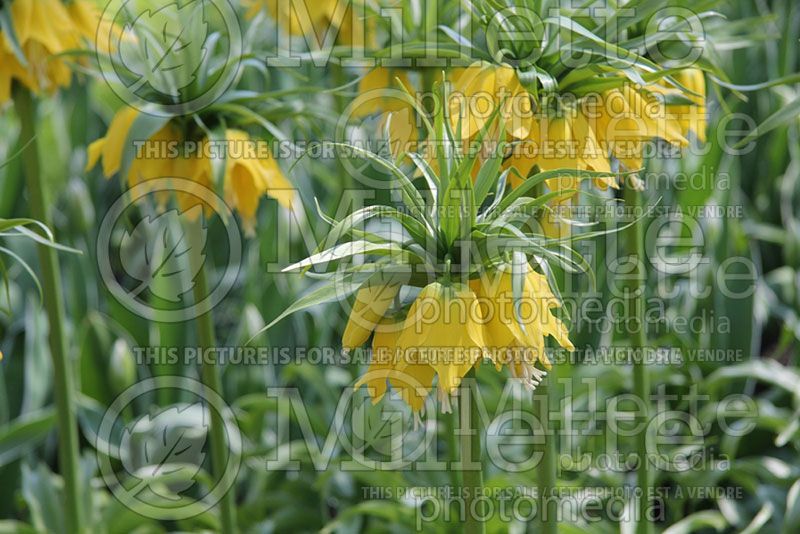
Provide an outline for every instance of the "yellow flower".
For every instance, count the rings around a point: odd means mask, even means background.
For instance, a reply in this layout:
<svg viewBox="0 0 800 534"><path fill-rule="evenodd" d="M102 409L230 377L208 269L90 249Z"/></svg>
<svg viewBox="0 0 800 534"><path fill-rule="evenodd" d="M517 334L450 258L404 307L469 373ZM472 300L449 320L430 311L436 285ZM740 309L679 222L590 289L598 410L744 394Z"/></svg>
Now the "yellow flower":
<svg viewBox="0 0 800 534"><path fill-rule="evenodd" d="M687 137L692 131L701 143L705 143L707 122L705 102L706 92L705 78L702 70L695 68L687 68L673 74L673 78L681 85L695 94L686 93L680 89L667 84L663 79L656 84L651 84L645 88L649 91L666 97L677 96L688 99L692 104L667 104L666 109L669 119L678 123L682 136Z"/></svg>
<svg viewBox="0 0 800 534"><path fill-rule="evenodd" d="M275 199L285 208L290 209L294 198L294 190L269 151L256 147L247 133L240 130L228 129L225 134L228 145L225 170L224 189L224 200L242 216L246 231L250 231L261 196L268 195Z"/></svg>
<svg viewBox="0 0 800 534"><path fill-rule="evenodd" d="M119 172L126 147L141 140L128 139L130 130L140 113L135 108L123 107L113 118L104 137L92 142L89 146L87 152L87 171L94 167L98 161L102 160L103 173L108 179ZM167 152L167 144L181 142L181 135L171 123L167 123L147 141L131 163L126 179L129 187L133 187L147 180L173 176L173 159Z"/></svg>
<svg viewBox="0 0 800 534"><path fill-rule="evenodd" d="M657 98L652 97L639 91L630 84L625 84L621 90L634 116L643 123L646 138L650 139L657 138L663 139L670 143L682 146L687 146L688 142L681 132L678 124L670 118L663 103Z"/></svg>
<svg viewBox="0 0 800 534"><path fill-rule="evenodd" d="M344 349L349 350L364 344L384 316L399 292L400 286L396 284L368 284L358 290L343 336L342 344Z"/></svg>
<svg viewBox="0 0 800 534"><path fill-rule="evenodd" d="M395 69L380 67L374 69L360 80L358 87L358 95L352 105L354 119L374 114L381 113L380 120L378 125L379 135L383 135L388 129L388 139L391 149L391 153L397 157L402 153L415 150L419 135L414 107L407 101L402 99L400 93L404 93L403 88L397 84L397 80L413 95L414 88L405 69Z"/></svg>
<svg viewBox="0 0 800 534"><path fill-rule="evenodd" d="M59 56L67 51L81 49L83 42L93 42L100 23L101 16L97 7L87 0L76 0L67 5L58 0L12 0L9 7L12 26L22 54L26 60L23 65L13 51L9 37L0 32L0 105L9 100L12 81L16 80L33 92L49 91L70 85L71 71L67 59Z"/></svg>
<svg viewBox="0 0 800 534"><path fill-rule="evenodd" d="M531 130L510 159L510 163L516 166L523 176L527 176L536 164L543 171L562 169L572 169L610 172L610 165L608 159L587 119L579 110L567 110L562 117L546 117L538 122L539 128ZM611 178L604 178L597 181L601 187L617 186ZM518 185L518 180L511 184Z"/></svg>
<svg viewBox="0 0 800 534"><path fill-rule="evenodd" d="M371 361L368 370L355 384L355 389L367 384L368 392L374 404L380 401L387 391L387 379L392 388L409 407L416 413L421 411L432 387L436 372L430 364L420 361L418 353L413 352L404 356L399 348L398 342L404 327L403 322L392 318L384 318L377 326L373 337Z"/></svg>
<svg viewBox="0 0 800 534"><path fill-rule="evenodd" d="M225 168L223 190L225 202L240 213L246 231L251 232L260 199L264 194L274 198L284 207L291 208L294 197L294 190L269 151L252 140L247 133L240 130L228 129L225 133ZM189 180L198 186L198 194L193 194L191 189L176 191L176 199L179 207L183 212L202 204L206 210L214 207L206 204L199 192L202 188L213 189L211 152L208 139L200 139L194 152L184 153L184 136L172 122L169 122L139 147L138 145L126 178L129 188L155 178L176 178ZM103 174L108 178L119 172L125 148L142 140L129 139L129 134L139 112L132 108L125 107L114 116L105 136L89 144L86 171L102 160ZM168 201L162 194L158 201L163 204Z"/></svg>
<svg viewBox="0 0 800 534"><path fill-rule="evenodd" d="M650 92L642 91L627 83L620 88L606 91L599 98L588 97L580 101L575 109L563 111L563 116L547 117L540 120L538 130L532 129L527 137L514 151L506 164L515 166L522 176L526 177L536 165L542 172L561 168L607 172L611 171L609 158L612 154L629 170L637 170L643 166L643 151L645 143L654 138L661 138L670 143L685 146L689 143L684 134L687 126L675 117L662 101ZM555 239L567 236L569 229L556 213L575 201L571 194L565 194L550 202L551 212L540 219L544 234ZM546 180L547 187L552 191L577 190L580 181L572 176ZM601 188L618 187L615 179L608 177L594 179L595 184ZM511 174L511 185L516 186L521 181ZM698 83L695 76L690 84L696 88Z"/></svg>
<svg viewBox="0 0 800 534"><path fill-rule="evenodd" d="M468 287L458 284L446 286L436 282L424 287L411 306L403 324L386 319L378 325L373 340L373 358L367 373L356 385L368 384L374 403L381 399L386 390L385 382L388 376L389 382L407 404L416 412L421 410L433 383L434 377L438 375L438 391L445 411L449 410L449 396L458 386L464 375L481 360L485 346L484 335L479 306L475 295Z"/></svg>
<svg viewBox="0 0 800 534"><path fill-rule="evenodd" d="M31 74L26 68L21 65L0 32L0 105L9 101L11 97L12 82L16 80L20 82L25 86L29 88L35 88L36 86Z"/></svg>
<svg viewBox="0 0 800 534"><path fill-rule="evenodd" d="M411 105L392 92L400 93L404 92L398 81L409 91L414 91L414 86L411 82L406 69L396 69L384 67L378 67L372 70L359 81L358 90L358 96L353 104L355 117L361 117L376 113L399 111L407 108Z"/></svg>
<svg viewBox="0 0 800 534"><path fill-rule="evenodd" d="M535 366L539 363L548 369L552 366L545 353L545 339L551 335L565 350L574 350L565 325L551 311L561 305L551 290L546 277L526 266L521 296L516 314L510 267L505 266L490 274L486 273L466 286L460 284L446 285L437 282L424 287L411 306L404 321L383 316L397 293L398 286L384 286L366 289L359 293L345 333L345 347L350 348L364 343L373 332L372 357L368 370L356 383L356 388L366 384L374 404L386 394L387 382L415 412L421 411L437 377L437 392L444 411L449 411L449 398L469 370L489 355L498 370L507 364L513 376L522 380L528 387L535 387L545 374ZM366 311L368 302L374 302L374 307ZM352 326L355 317L359 320L358 326Z"/></svg>
<svg viewBox="0 0 800 534"><path fill-rule="evenodd" d="M435 282L423 288L416 300L412 303L405 321L403 330L398 339L398 345L405 356L416 355L418 363L426 363L434 369L438 377L438 387L441 393L449 395L458 387L462 378L482 357L486 346L480 306L473 291L467 287L459 284L448 286Z"/></svg>
<svg viewBox="0 0 800 534"><path fill-rule="evenodd" d="M644 93L630 84L626 84L620 88L606 91L599 100L585 104L596 117L594 130L599 141L604 148L609 151L629 170L636 170L642 168L643 164L642 154L645 143L655 138L660 138L670 143L687 147L688 142L681 130L679 123L675 120L661 100L650 94Z"/></svg>
<svg viewBox="0 0 800 534"><path fill-rule="evenodd" d="M457 137L460 123L461 139L469 139L476 135L485 126L497 107L502 103L502 108L499 114L505 125L507 134L514 138L521 139L527 137L534 123L530 96L519 80L515 69L507 65L498 66L477 62L464 69L455 69L451 76L453 83L452 90L449 96L449 109L451 128Z"/></svg>
<svg viewBox="0 0 800 534"><path fill-rule="evenodd" d="M498 369L504 364L508 365L511 375L524 381L526 385L532 388L537 386L545 374L534 365L538 362L546 369L552 368L545 352L545 338L550 335L564 348L571 351L575 349L569 339L569 333L561 320L551 313L551 309L561 305L551 291L546 277L530 269L525 276L517 314L515 310L511 270L506 267L501 269L493 276L484 275L470 284L480 299L489 308L486 312L486 338L491 348L493 360Z"/></svg>
<svg viewBox="0 0 800 534"><path fill-rule="evenodd" d="M95 2L88 0L74 0L67 5L67 9L75 25L76 29L84 39L93 44L100 44L98 50L102 52L107 53L111 51L109 48L123 33L122 28L113 25L111 21L103 18L102 13L98 6ZM113 33L114 38L110 39L104 38Z"/></svg>
<svg viewBox="0 0 800 534"><path fill-rule="evenodd" d="M634 114L624 93L619 88L604 92L601 98L590 101L584 101L583 105L591 116L595 117L595 125L594 129L596 136L603 147L610 152L629 170L636 170L642 168L643 164L642 156L643 146L648 137L647 130L642 120Z"/></svg>
<svg viewBox="0 0 800 534"><path fill-rule="evenodd" d="M525 377L536 376L536 372L529 368L538 361L549 370L551 365L545 353L545 338L550 335L565 349L572 351L574 347L569 339L567 327L550 311L561 304L551 291L546 276L533 271L527 264L521 293L516 313L511 270L509 266L504 266L492 274L484 274L478 279L472 281L470 285L480 300L484 309L486 340L492 352L495 363L499 365L507 362L514 372L521 368ZM521 351L511 351L513 359L504 361L503 349L520 347Z"/></svg>
<svg viewBox="0 0 800 534"><path fill-rule="evenodd" d="M564 116L556 117L545 117L536 122L538 128L531 130L526 138L516 148L506 163L507 166L515 166L522 176L526 177L536 165L542 171L562 169L571 169L604 172L612 172L606 151L596 136L589 120L580 109L564 110ZM575 195L571 191L579 189L580 180L575 177L565 176L546 180L546 186L552 191L565 191L565 194L558 197L550 203L551 212L543 216L540 221L545 235L555 238L563 237L568 234L568 226L560 222L557 212L564 209L574 201ZM616 180L612 177L603 177L594 179L595 184L602 189L609 187L618 188ZM522 182L516 175L510 174L510 184L516 186Z"/></svg>

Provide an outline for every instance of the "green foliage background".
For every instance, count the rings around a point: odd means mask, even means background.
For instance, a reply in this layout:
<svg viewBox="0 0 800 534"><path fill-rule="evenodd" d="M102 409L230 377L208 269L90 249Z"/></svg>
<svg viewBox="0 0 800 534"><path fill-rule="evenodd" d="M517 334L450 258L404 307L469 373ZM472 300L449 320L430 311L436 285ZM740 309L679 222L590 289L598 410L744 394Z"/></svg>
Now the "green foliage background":
<svg viewBox="0 0 800 534"><path fill-rule="evenodd" d="M656 484L672 491L684 487L683 498L669 498L660 528L670 532L800 532L800 375L797 350L800 333L800 127L796 119L758 137L754 149L740 156L725 155L716 134L729 111L747 114L759 124L800 97L797 84L749 92L745 101L719 91L712 103L708 151L673 161L650 161L650 170L664 171L669 178L648 191L648 202L688 209L698 205L742 206L744 216L700 219L705 239L700 249L709 266L704 280L712 290L706 298L693 298L685 287L665 303L664 321L650 334L654 344L692 349L740 349L745 361L733 364L687 361L682 365L651 365L652 382L672 394L705 394L698 417L712 429L698 447L731 460L727 470L711 461L703 470L658 474ZM135 365L131 346L196 346L196 333L191 325L152 323L130 313L111 298L99 277L94 256L98 224L123 187L118 179L106 180L96 172L84 173L86 144L102 135L118 103L107 87L82 76L71 88L43 102L39 144L47 150L42 162L55 212L57 242L84 252L60 255L69 322L66 326L80 386L79 416L87 515L96 533L215 530L219 520L212 511L186 521L161 523L136 515L116 501L99 480L93 444L101 414L120 391L137 379L162 374L198 375L196 367ZM236 486L239 523L245 532L405 532L415 529L413 503L401 499L365 500L363 487L436 486L450 483L449 472L344 472L335 466L347 457L337 448L331 468L318 473L308 460L297 473L266 470L265 461L276 449L275 400L264 396L265 387L299 387L321 444L325 439L341 390L364 371L357 367L292 364L248 368L229 366L223 369L224 397L233 409L243 436L243 465ZM62 531L52 400L52 372L46 341L47 325L34 279L22 263L2 253L3 285L0 289L0 348L5 356L0 367L0 513L0 531ZM791 0L722 2L717 8L731 21L718 27L717 54L730 79L745 86L799 72L800 4ZM295 275L266 275L264 266L276 256L279 209L270 199L259 210L256 236L246 241L242 269L235 289L215 311L218 342L227 346L242 345L307 290L310 282ZM306 88L334 88L356 77L344 69L303 67L293 72L277 69L248 71L245 82L264 95L259 111L293 139L328 139L335 124L336 94ZM281 322L258 340L264 345L337 346L347 316L339 304L322 305ZM590 393L582 378L598 378L598 398L611 398L632 390L630 367L578 363L555 366L557 377L573 377L572 410L584 409ZM292 169L291 178L308 200L319 197L324 212L336 206L346 178L338 162L305 159ZM715 422L715 410L723 398L738 392L753 397L758 408L755 430L743 439L728 437ZM747 298L730 298L721 293L712 275L731 255L749 258L759 270L753 295ZM27 216L20 160L13 159L0 170L0 219ZM633 484L633 472L562 471L559 483L571 487L623 487ZM669 322L677 318L730 318L731 334L678 335ZM11 110L0 112L0 162L18 151L18 125ZM484 367L478 376L491 413L501 396L506 377ZM692 498L687 488L710 485L744 488L742 500ZM494 469L487 473L488 487L535 485L535 472L511 475ZM603 337L580 323L572 325L576 346L620 345L624 340ZM35 252L32 242L3 234L0 243L36 269ZM705 188L675 189L674 176L701 170L710 173ZM619 532L621 525L601 519L591 525L561 524L561 532ZM596 414L600 435L579 438L585 452L605 452L603 413ZM489 532L533 532L531 525L494 522L488 525ZM603 236L592 244L602 254L613 255L620 244ZM600 295L612 284L601 261L595 267ZM458 532L458 527L443 520L426 527L426 532ZM585 277L570 281L573 297L589 290ZM439 426L439 447L446 447L448 425ZM724 173L730 188L716 188L716 173ZM293 259L303 258L303 244L293 243ZM321 221L309 220L319 236L325 228ZM211 253L214 266L223 268L225 259ZM158 398L162 408L181 399ZM297 432L293 415L280 415ZM648 288L655 295L658 281L653 277ZM634 446L621 441L621 452Z"/></svg>

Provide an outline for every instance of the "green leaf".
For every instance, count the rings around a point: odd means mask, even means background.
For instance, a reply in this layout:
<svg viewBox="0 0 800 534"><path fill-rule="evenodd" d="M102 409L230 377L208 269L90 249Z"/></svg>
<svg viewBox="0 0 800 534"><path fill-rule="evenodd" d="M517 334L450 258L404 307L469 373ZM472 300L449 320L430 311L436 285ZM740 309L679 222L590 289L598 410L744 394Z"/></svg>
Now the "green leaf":
<svg viewBox="0 0 800 534"><path fill-rule="evenodd" d="M285 310L276 318L255 334L246 344L250 344L255 337L267 331L283 319L297 312L325 303L340 301L357 291L361 284L369 278L372 273L347 273L341 279L327 282L320 284L305 295L297 300Z"/></svg>
<svg viewBox="0 0 800 534"><path fill-rule="evenodd" d="M402 247L392 243L375 243L364 240L359 240L340 244L319 253L313 255L301 261L284 268L281 272L288 272L295 271L314 266L355 256L370 254L384 254L395 255L406 252Z"/></svg>
<svg viewBox="0 0 800 534"><path fill-rule="evenodd" d="M392 162L380 156L362 148L344 143L332 143L330 145L350 151L354 154L365 158L377 164L390 172L390 174L396 178L400 186L404 201L408 208L416 215L432 230L425 211L425 205L424 200L419 192L408 177Z"/></svg>
<svg viewBox="0 0 800 534"><path fill-rule="evenodd" d="M0 219L0 232L5 232L11 229L16 229L23 226L36 226L42 231L48 240L53 241L53 235L50 229L44 224L36 220L28 218L15 218L13 219Z"/></svg>
<svg viewBox="0 0 800 534"><path fill-rule="evenodd" d="M363 515L383 519L390 524L412 526L414 519L414 509L405 505L385 500L374 500L361 502L353 506L347 508L334 520L329 523L321 530L321 534L330 534L337 531L347 521L355 516Z"/></svg>
<svg viewBox="0 0 800 534"><path fill-rule="evenodd" d="M774 506L770 502L766 502L761 508L747 527L740 531L740 534L756 534L764 531L765 526L773 516L775 512Z"/></svg>
<svg viewBox="0 0 800 534"><path fill-rule="evenodd" d="M24 261L23 258L10 249L0 246L0 254L6 254L13 258L27 273L33 281L36 287L39 300L43 300L43 291L39 280L34 271L27 262ZM8 287L5 288L8 290ZM6 282L7 287L7 281Z"/></svg>
<svg viewBox="0 0 800 534"><path fill-rule="evenodd" d="M699 531L703 529L712 528L718 532L726 528L728 524L723 515L717 511L707 510L691 514L664 530L664 534L688 534Z"/></svg>
<svg viewBox="0 0 800 534"><path fill-rule="evenodd" d="M790 534L800 532L800 480L798 480L790 487L786 500L786 510L783 523L782 532L784 534Z"/></svg>
<svg viewBox="0 0 800 534"><path fill-rule="evenodd" d="M0 427L0 466L4 466L18 459L27 452L31 452L54 429L56 420L55 411L52 407L35 412L30 412L18 418L9 424Z"/></svg>
<svg viewBox="0 0 800 534"><path fill-rule="evenodd" d="M23 226L17 227L17 232L31 239L37 243L60 251L81 255L82 251L63 245L49 239L45 238Z"/></svg>
<svg viewBox="0 0 800 534"><path fill-rule="evenodd" d="M357 210L335 225L328 234L324 242L319 245L318 250L323 250L334 246L343 237L353 230L356 226L369 219L374 218L392 218L399 222L409 233L412 239L417 242L424 245L426 242L426 229L420 222L408 215L390 206L380 205L376 206L370 206Z"/></svg>
<svg viewBox="0 0 800 534"><path fill-rule="evenodd" d="M777 111L768 117L752 131L735 145L735 148L740 148L762 135L774 129L791 123L800 119L800 96L782 107Z"/></svg>
<svg viewBox="0 0 800 534"><path fill-rule="evenodd" d="M549 179L564 177L575 177L583 179L616 176L615 173L579 170L575 169L555 169L553 170L541 172L524 180L522 184L513 189L510 194L503 199L498 206L498 210L502 212L518 199L524 196L538 185ZM633 172L621 174L624 175L633 174Z"/></svg>
<svg viewBox="0 0 800 534"><path fill-rule="evenodd" d="M19 521L11 520L0 520L0 534L40 534L31 525Z"/></svg>
<svg viewBox="0 0 800 534"><path fill-rule="evenodd" d="M57 484L55 476L44 463L38 463L35 467L31 467L26 464L22 464L22 493L30 511L31 520L35 528L41 532L59 533L64 532L64 517L61 499L61 489Z"/></svg>
<svg viewBox="0 0 800 534"><path fill-rule="evenodd" d="M30 298L26 302L24 317L25 340L24 361L25 372L22 404L21 409L22 413L35 412L43 408L52 390L52 366L49 347L47 341L48 328L46 316L40 304Z"/></svg>
<svg viewBox="0 0 800 534"><path fill-rule="evenodd" d="M712 373L705 381L707 387L712 389L720 386L726 382L733 380L756 379L781 388L792 394L796 399L800 399L800 374L796 369L786 367L773 360L764 360L760 359L746 362L738 365L723 367Z"/></svg>

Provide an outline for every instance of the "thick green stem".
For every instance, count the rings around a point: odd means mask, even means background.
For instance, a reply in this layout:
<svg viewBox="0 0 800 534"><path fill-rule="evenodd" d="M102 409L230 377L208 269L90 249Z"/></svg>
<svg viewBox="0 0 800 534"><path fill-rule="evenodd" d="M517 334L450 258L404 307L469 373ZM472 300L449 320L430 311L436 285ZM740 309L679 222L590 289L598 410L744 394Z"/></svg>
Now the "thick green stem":
<svg viewBox="0 0 800 534"><path fill-rule="evenodd" d="M538 404L538 412L539 420L545 432L545 438L542 459L538 466L539 492L539 510L540 530L541 534L558 534L558 520L557 513L558 503L555 498L557 483L557 434L550 420L550 414L553 406L558 407L558 402L553 385L555 381L555 375L550 373L537 388L536 395L539 399Z"/></svg>
<svg viewBox="0 0 800 534"><path fill-rule="evenodd" d="M443 419L446 445L447 449L447 457L452 466L458 463L459 452L458 445L456 441L456 430L457 426L456 419L458 410L445 414L440 414ZM450 481L454 491L459 487L461 483L458 470L452 469L446 469L449 473Z"/></svg>
<svg viewBox="0 0 800 534"><path fill-rule="evenodd" d="M209 409L210 413L211 452L212 462L212 475L215 480L221 480L224 476L229 454L233 454L226 439L225 422L220 413L213 409ZM220 503L221 521L221 533L226 534L233 534L237 532L236 522L235 495L235 489L231 488L223 497ZM216 345L212 313L210 310L196 318L196 323L200 345L204 348L212 347ZM209 363L200 363L201 380L205 387L222 396L223 392L219 370L215 364ZM201 302L208 294L208 286L205 267L195 265L193 271L197 272L194 288L195 303ZM202 246L195 231L196 226L190 225L188 234L193 246ZM195 260L199 259L195 256L190 255Z"/></svg>
<svg viewBox="0 0 800 534"><path fill-rule="evenodd" d="M65 527L68 532L83 533L79 460L79 443L74 386L73 367L69 359L64 330L65 318L61 278L56 249L39 244L38 248L44 304L49 324L49 344L54 370L54 390L58 420L59 454L59 470L64 481ZM40 173L37 141L28 144L22 154L27 182L30 210L34 218L51 227L42 177ZM24 144L36 137L35 126L37 122L35 102L29 91L19 86L15 86L14 102L21 125L20 137Z"/></svg>
<svg viewBox="0 0 800 534"><path fill-rule="evenodd" d="M637 534L651 534L653 525L647 520L647 512L651 510L652 478L649 468L646 426L649 420L650 388L644 353L647 343L647 336L645 324L645 316L646 256L644 238L644 229L646 218L643 218L627 230L627 242L630 246L633 258L637 265L636 272L630 276L632 282L630 286L629 309L633 308L628 323L631 327L629 331L635 357L633 363L633 383L634 393L641 401L642 410L639 414L637 423L642 428L636 436L637 466L637 487L640 497L637 501L638 507L636 512ZM629 186L625 189L626 205L633 210L633 216L638 217L643 206L642 193Z"/></svg>
<svg viewBox="0 0 800 534"><path fill-rule="evenodd" d="M465 506L466 514L464 518L463 529L464 534L485 534L485 526L478 516L484 516L474 502L481 496L483 489L482 456L480 418L477 407L477 385L473 369L464 378L460 387L460 401L459 406L460 424L459 441L460 445L461 493L465 500Z"/></svg>

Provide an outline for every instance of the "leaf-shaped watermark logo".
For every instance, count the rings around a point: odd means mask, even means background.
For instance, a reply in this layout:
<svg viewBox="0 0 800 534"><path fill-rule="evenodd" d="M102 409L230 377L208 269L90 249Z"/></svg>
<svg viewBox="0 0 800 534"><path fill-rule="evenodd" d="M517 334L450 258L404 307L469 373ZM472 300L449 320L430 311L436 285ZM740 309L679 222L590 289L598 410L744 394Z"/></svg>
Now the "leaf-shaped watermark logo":
<svg viewBox="0 0 800 534"><path fill-rule="evenodd" d="M371 405L369 401L353 406L352 423L353 437L363 442L363 451L370 447L380 454L390 456L398 447L402 447L402 441L403 432L408 430L403 412L379 409Z"/></svg>
<svg viewBox="0 0 800 534"><path fill-rule="evenodd" d="M198 381L187 377L167 375L147 378L130 386L111 402L99 423L94 443L100 474L110 492L124 506L142 516L160 520L181 521L209 511L228 493L236 482L242 459L242 438L235 415L221 396ZM211 419L216 413L225 432L222 460L224 464L219 472L208 472L209 434ZM143 413L138 411L143 406L152 406L153 396L163 390L186 400L181 403ZM134 418L124 414L137 413Z"/></svg>
<svg viewBox="0 0 800 534"><path fill-rule="evenodd" d="M155 217L147 216L138 223L131 233L125 232L120 243L120 259L123 269L132 277L139 281L139 285L130 292L130 296L136 296L146 289L157 297L167 301L177 303L183 301L183 296L194 287L194 280L206 257L204 250L207 239L207 228L203 225L201 213L202 207L198 205L184 212L172 209ZM189 233L199 237L195 240L189 239Z"/></svg>
<svg viewBox="0 0 800 534"><path fill-rule="evenodd" d="M208 24L205 19L205 0L192 0L181 5L177 1L156 9L143 11L133 22L125 25L120 42L118 53L123 64L133 73L141 77L138 83L128 89L135 93L142 85L147 84L160 93L174 97L179 97L181 91L194 82L207 50L204 46L209 33Z"/></svg>
<svg viewBox="0 0 800 534"><path fill-rule="evenodd" d="M138 480L137 493L146 489L158 497L173 501L179 501L182 493L193 486L205 457L204 449L208 433L208 419L205 408L201 402L186 406L172 406L154 415L148 414L141 417L123 430L120 445L121 450L125 452L121 458L124 469L132 476Z"/></svg>
<svg viewBox="0 0 800 534"><path fill-rule="evenodd" d="M138 0L122 0L108 3L102 14L102 22L96 36L97 58L101 74L110 88L121 100L147 114L168 117L189 115L207 107L219 99L236 82L246 54L243 32L237 10L231 0L168 0L164 2L142 2Z"/></svg>
<svg viewBox="0 0 800 534"><path fill-rule="evenodd" d="M129 310L144 318L166 322L183 322L208 312L224 298L235 284L241 263L242 237L232 210L218 194L195 181L176 177L149 179L129 189L112 204L100 225L97 238L96 255L102 280L113 296ZM171 210L158 215L141 215L153 213L152 199L177 194L186 194L198 198L205 208L199 204L183 212ZM207 260L208 224L215 227L214 250L221 263L215 266L214 279L203 291L196 287L197 276ZM205 213L210 208L215 213Z"/></svg>

